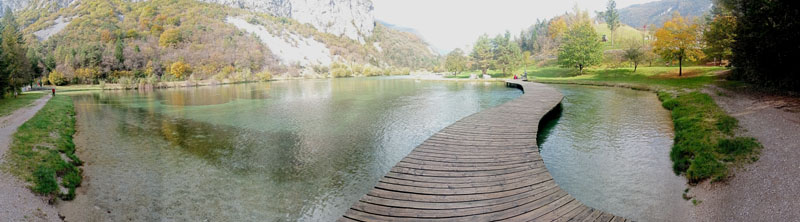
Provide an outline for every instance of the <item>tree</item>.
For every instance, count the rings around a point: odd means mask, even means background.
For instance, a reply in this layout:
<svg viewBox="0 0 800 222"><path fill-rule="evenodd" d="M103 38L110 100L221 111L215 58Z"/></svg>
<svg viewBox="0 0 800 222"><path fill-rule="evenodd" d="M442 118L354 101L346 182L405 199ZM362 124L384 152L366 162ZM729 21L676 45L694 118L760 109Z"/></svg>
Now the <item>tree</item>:
<svg viewBox="0 0 800 222"><path fill-rule="evenodd" d="M559 50L558 58L558 62L561 66L566 68L573 67L578 67L580 74L584 68L599 63L602 58L602 50L598 35L595 31L590 22L584 21L575 24L569 29L564 37L564 41Z"/></svg>
<svg viewBox="0 0 800 222"><path fill-rule="evenodd" d="M656 40L654 43L654 51L663 58L669 60L677 60L679 63L679 76L682 76L682 65L684 60L695 61L704 55L701 50L698 28L697 24L689 21L676 12L670 20L664 23L663 27L657 30L655 34Z"/></svg>
<svg viewBox="0 0 800 222"><path fill-rule="evenodd" d="M528 74L527 73L527 68L529 64L533 63L532 58L531 52L529 51L524 51L522 55L522 64L524 68L524 73Z"/></svg>
<svg viewBox="0 0 800 222"><path fill-rule="evenodd" d="M769 87L777 87L797 91L800 87L800 73L797 69L795 64L800 56L800 46L796 38L800 35L800 23L797 22L800 15L798 8L798 1L752 0L721 0L719 5L731 10L736 18L735 43L732 50L732 64L735 68L732 74L733 78L758 84Z"/></svg>
<svg viewBox="0 0 800 222"><path fill-rule="evenodd" d="M446 58L445 65L446 69L451 72L455 75L456 75L464 71L465 71L467 63L467 58L464 54L463 50L459 48L458 48L448 53L448 54Z"/></svg>
<svg viewBox="0 0 800 222"><path fill-rule="evenodd" d="M634 67L634 72L636 72L639 63L643 61L645 58L645 53L643 49L641 44L636 40L630 39L632 40L627 41L627 46L624 50L623 57L627 60L633 63Z"/></svg>
<svg viewBox="0 0 800 222"><path fill-rule="evenodd" d="M123 40L119 38L118 38L116 42L116 46L115 50L114 55L119 64L124 64L125 58L124 53L124 49Z"/></svg>
<svg viewBox="0 0 800 222"><path fill-rule="evenodd" d="M190 74L191 74L191 66L188 64L184 62L180 61L173 63L172 64L169 69L169 72L175 77L180 79L181 78Z"/></svg>
<svg viewBox="0 0 800 222"><path fill-rule="evenodd" d="M493 51L495 59L495 68L500 69L503 74L509 74L509 72L518 67L521 61L521 51L518 45L510 41L510 32L506 31L505 35L499 35L492 40L493 46Z"/></svg>
<svg viewBox="0 0 800 222"><path fill-rule="evenodd" d="M8 89L10 89L15 96L22 85L30 82L33 75L30 62L26 56L26 48L21 44L22 40L22 36L12 11L7 8L3 19L2 44L0 44L0 48L2 48L2 55L0 55L4 61L4 71L8 79Z"/></svg>
<svg viewBox="0 0 800 222"><path fill-rule="evenodd" d="M735 42L736 32L735 34L736 25L736 21L734 17L730 15L719 15L714 17L712 21L707 25L707 29L703 33L703 39L706 46L703 51L709 57L714 58L718 65L723 60L730 60L733 54L732 49Z"/></svg>
<svg viewBox="0 0 800 222"><path fill-rule="evenodd" d="M609 0L606 11L602 14L611 32L611 44L613 47L614 43L614 37L615 31L619 28L621 24L619 18L619 14L616 8L616 4L614 0Z"/></svg>
<svg viewBox="0 0 800 222"><path fill-rule="evenodd" d="M59 72L54 70L55 71L50 72L48 79L51 84L55 86L60 86L65 84L66 82L64 76L64 75Z"/></svg>
<svg viewBox="0 0 800 222"><path fill-rule="evenodd" d="M162 47L175 47L179 43L182 41L182 37L180 31L177 29L172 28L174 29L169 29L163 32L160 36L159 41L159 45Z"/></svg>
<svg viewBox="0 0 800 222"><path fill-rule="evenodd" d="M480 36L473 47L473 52L472 50L471 56L477 67L481 70L483 75L486 75L488 70L493 62L492 44L487 34L483 34L485 35Z"/></svg>
<svg viewBox="0 0 800 222"><path fill-rule="evenodd" d="M565 20L563 17L559 17L551 20L548 26L548 35L551 39L556 40L560 39L564 33L567 29L567 25Z"/></svg>

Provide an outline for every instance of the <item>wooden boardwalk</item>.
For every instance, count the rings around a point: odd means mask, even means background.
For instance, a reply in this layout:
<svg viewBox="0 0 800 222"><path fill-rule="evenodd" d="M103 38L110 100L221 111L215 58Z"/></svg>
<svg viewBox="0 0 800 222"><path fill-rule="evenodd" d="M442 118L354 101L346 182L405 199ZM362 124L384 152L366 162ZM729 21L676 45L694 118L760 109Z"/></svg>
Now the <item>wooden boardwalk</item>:
<svg viewBox="0 0 800 222"><path fill-rule="evenodd" d="M542 84L518 81L507 81L508 85L522 89L525 93L519 98L496 107L471 115L438 132L418 146L387 173L372 190L352 206L339 221L492 221L499 220L524 221L626 221L626 219L587 207L558 187L545 167L537 147L536 136L540 120L561 102L563 95L555 89Z"/></svg>

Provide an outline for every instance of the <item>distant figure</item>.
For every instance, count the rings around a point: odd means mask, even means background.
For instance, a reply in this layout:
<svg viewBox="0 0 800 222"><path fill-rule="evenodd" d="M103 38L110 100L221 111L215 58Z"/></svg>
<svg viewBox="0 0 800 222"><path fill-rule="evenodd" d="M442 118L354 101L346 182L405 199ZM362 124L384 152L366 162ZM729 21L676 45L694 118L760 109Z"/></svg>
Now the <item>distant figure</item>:
<svg viewBox="0 0 800 222"><path fill-rule="evenodd" d="M52 96L55 96L55 88L52 88L51 90L52 92Z"/></svg>
<svg viewBox="0 0 800 222"><path fill-rule="evenodd" d="M515 74L513 78L513 79L517 80L515 79L518 79L518 76Z"/></svg>

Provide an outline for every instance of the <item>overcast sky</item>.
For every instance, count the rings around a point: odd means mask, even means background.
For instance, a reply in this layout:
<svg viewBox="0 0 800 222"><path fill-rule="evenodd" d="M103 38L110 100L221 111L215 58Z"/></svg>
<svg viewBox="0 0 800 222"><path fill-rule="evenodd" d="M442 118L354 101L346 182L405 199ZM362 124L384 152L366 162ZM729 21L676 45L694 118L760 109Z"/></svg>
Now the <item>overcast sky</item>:
<svg viewBox="0 0 800 222"><path fill-rule="evenodd" d="M593 17L595 11L604 10L608 0L373 0L375 18L396 25L415 29L420 32L427 41L441 52L447 52L456 48L462 48L474 42L477 37L484 33L494 36L507 30L516 35L523 29L535 23L536 19L550 18L572 10L573 6L577 3L580 8L590 11ZM619 9L630 5L655 1L656 0L616 0Z"/></svg>

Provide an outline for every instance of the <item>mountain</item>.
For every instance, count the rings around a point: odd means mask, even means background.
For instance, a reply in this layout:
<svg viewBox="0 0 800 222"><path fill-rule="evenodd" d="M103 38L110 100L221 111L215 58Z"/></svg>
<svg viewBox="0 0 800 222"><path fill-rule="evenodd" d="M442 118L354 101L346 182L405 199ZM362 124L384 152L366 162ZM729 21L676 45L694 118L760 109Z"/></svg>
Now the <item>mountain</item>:
<svg viewBox="0 0 800 222"><path fill-rule="evenodd" d="M682 16L701 17L712 8L712 0L662 0L660 1L652 2L641 4L633 5L619 10L620 18L621 22L635 28L640 28L646 25L655 25L659 27L672 16L675 11L679 12Z"/></svg>
<svg viewBox="0 0 800 222"><path fill-rule="evenodd" d="M273 16L291 18L299 22L311 24L320 31L337 35L343 35L360 41L371 35L374 27L373 6L371 0L245 0L198 0L200 1L244 9L255 12L267 13ZM10 8L15 11L26 9L33 10L42 10L53 12L66 7L80 0L0 0L0 9ZM146 0L132 0L136 2ZM2 16L4 10L0 10Z"/></svg>
<svg viewBox="0 0 800 222"><path fill-rule="evenodd" d="M372 3L368 0L274 0L268 1L244 0L160 0L137 1L119 0L3 0L2 5L20 7L15 13L18 22L22 23L22 31L29 48L29 56L41 58L43 67L49 71L56 71L75 81L89 79L80 76L88 73L110 79L139 78L170 73L170 68L176 64L187 65L193 70L191 78L202 79L216 78L221 79L237 78L265 72L291 76L332 76L333 69L345 67L351 74L378 74L397 73L405 68L413 70L431 67L438 62L438 56L430 52L428 44L415 34L389 28L375 22L372 15Z"/></svg>

